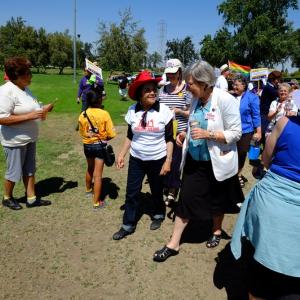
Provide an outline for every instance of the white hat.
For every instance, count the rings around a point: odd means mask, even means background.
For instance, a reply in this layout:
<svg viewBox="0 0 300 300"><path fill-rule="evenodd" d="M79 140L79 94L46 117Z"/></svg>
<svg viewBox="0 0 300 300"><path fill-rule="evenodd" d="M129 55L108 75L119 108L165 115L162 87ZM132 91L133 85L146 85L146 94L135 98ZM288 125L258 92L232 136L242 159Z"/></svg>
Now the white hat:
<svg viewBox="0 0 300 300"><path fill-rule="evenodd" d="M220 71L221 73L227 70L228 68L229 70L229 66L226 64L225 64L220 67Z"/></svg>
<svg viewBox="0 0 300 300"><path fill-rule="evenodd" d="M166 67L164 73L176 73L180 67L182 70L182 64L180 60L178 59L169 59L166 63Z"/></svg>

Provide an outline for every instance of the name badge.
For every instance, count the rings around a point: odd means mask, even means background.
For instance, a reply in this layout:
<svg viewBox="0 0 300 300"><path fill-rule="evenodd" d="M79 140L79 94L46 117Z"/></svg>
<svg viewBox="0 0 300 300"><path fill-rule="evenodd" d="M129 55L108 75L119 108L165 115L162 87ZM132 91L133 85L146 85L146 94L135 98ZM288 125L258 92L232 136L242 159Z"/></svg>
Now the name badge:
<svg viewBox="0 0 300 300"><path fill-rule="evenodd" d="M208 112L205 116L205 118L206 120L210 120L214 121L215 119L215 114L211 112Z"/></svg>

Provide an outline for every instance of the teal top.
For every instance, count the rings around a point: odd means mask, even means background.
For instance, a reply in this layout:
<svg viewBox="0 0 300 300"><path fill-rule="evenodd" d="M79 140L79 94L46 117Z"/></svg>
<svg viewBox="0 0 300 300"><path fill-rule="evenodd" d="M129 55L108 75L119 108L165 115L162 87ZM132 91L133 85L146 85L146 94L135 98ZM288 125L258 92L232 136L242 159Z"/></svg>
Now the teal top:
<svg viewBox="0 0 300 300"><path fill-rule="evenodd" d="M200 139L194 140L190 137L188 148L188 150L190 154L195 161L207 161L211 160L208 148L206 139ZM197 120L200 124L200 128L207 130L207 126L208 122L206 115L210 111L211 105L211 101L210 101L204 106L202 106L200 102L198 103L196 108L194 112L190 117L190 120L193 119Z"/></svg>
<svg viewBox="0 0 300 300"><path fill-rule="evenodd" d="M241 238L246 237L251 243L255 250L254 259L266 267L276 272L295 277L300 277L300 239L299 235L300 229L300 183L278 175L269 170L263 178L256 184L247 197L243 204L232 236L231 245L231 249L233 254L236 259L240 258L241 254Z"/></svg>

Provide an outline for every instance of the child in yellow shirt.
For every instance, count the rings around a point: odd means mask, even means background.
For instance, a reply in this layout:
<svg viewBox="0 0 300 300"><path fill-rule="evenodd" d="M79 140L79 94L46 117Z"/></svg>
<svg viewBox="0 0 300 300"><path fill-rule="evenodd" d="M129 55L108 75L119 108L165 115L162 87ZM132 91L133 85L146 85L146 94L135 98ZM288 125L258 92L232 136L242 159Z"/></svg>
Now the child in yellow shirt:
<svg viewBox="0 0 300 300"><path fill-rule="evenodd" d="M105 201L100 199L102 183L102 175L104 166L103 153L103 143L105 144L109 140L115 137L116 135L115 129L109 113L101 108L102 100L102 93L98 89L92 88L87 94L87 110L82 112L79 117L79 132L82 137L82 140L84 148L84 153L87 161L86 182L86 194L88 195L93 193L93 208L96 210L105 206ZM92 188L92 181L94 181L94 188ZM91 122L93 126L89 123Z"/></svg>

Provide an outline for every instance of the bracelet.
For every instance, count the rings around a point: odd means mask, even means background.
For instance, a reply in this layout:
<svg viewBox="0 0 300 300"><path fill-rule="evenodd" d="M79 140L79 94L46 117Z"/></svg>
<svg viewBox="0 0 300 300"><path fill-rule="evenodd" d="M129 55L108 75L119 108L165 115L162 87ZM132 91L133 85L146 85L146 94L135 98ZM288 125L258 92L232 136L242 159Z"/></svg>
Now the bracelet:
<svg viewBox="0 0 300 300"><path fill-rule="evenodd" d="M172 161L172 158L166 157L166 160Z"/></svg>

